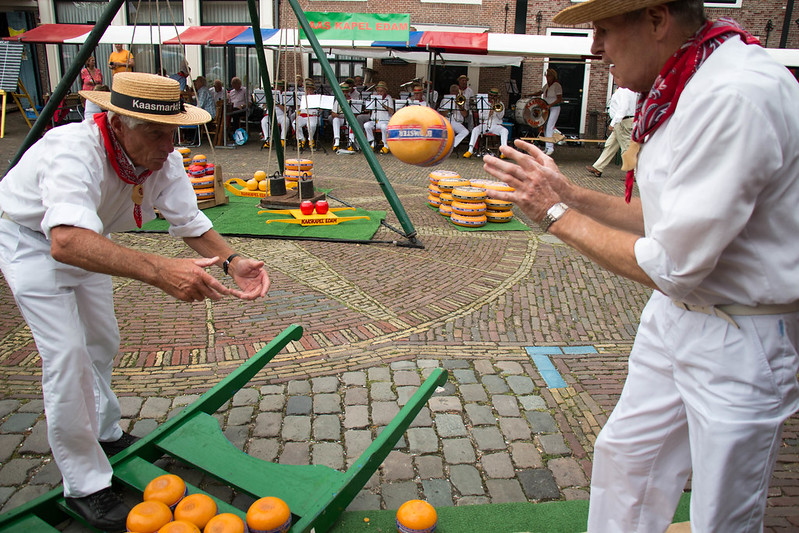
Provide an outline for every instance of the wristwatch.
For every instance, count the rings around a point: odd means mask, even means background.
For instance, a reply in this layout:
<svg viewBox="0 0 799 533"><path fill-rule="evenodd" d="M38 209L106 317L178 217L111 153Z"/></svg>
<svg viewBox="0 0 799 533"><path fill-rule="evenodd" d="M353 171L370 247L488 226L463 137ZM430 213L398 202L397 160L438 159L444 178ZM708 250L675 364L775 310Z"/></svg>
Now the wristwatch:
<svg viewBox="0 0 799 533"><path fill-rule="evenodd" d="M229 274L228 270L231 263L234 258L239 257L239 254L235 253L229 256L223 263L222 267L225 274L227 275Z"/></svg>
<svg viewBox="0 0 799 533"><path fill-rule="evenodd" d="M562 217L563 215L569 208L566 204L559 202L549 208L546 214L539 224L541 228L544 232L547 232L550 226Z"/></svg>

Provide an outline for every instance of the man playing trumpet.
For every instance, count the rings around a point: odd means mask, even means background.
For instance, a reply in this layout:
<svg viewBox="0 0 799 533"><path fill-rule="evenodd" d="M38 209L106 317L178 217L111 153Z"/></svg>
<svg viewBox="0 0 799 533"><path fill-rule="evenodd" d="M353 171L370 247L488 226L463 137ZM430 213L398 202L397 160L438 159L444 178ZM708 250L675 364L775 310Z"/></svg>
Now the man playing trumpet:
<svg viewBox="0 0 799 533"><path fill-rule="evenodd" d="M469 130L464 124L466 118L468 113L466 109L467 101L457 84L450 85L450 94L454 97L452 101L445 97L442 101L439 107L439 112L449 119L455 135L453 143L453 150L459 145L462 140L468 136ZM455 109L448 108L451 104L447 102L454 102Z"/></svg>
<svg viewBox="0 0 799 533"><path fill-rule="evenodd" d="M491 133L500 136L501 146L506 146L508 138L508 129L503 126L504 106L500 100L500 94L498 88L491 88L488 92L489 106L485 109L478 109L478 117L481 123L473 129L471 134L468 151L464 153L463 158L471 158L474 152L474 148L480 135L487 133Z"/></svg>
<svg viewBox="0 0 799 533"><path fill-rule="evenodd" d="M374 133L375 129L379 130L383 136L383 146L381 150L382 153L389 153L389 150L385 142L388 123L395 110L395 106L393 98L388 93L386 81L381 81L377 83L375 90L378 94L372 97L377 100L377 107L372 110L371 120L364 124L364 128L367 139L373 149L375 149L375 138Z"/></svg>

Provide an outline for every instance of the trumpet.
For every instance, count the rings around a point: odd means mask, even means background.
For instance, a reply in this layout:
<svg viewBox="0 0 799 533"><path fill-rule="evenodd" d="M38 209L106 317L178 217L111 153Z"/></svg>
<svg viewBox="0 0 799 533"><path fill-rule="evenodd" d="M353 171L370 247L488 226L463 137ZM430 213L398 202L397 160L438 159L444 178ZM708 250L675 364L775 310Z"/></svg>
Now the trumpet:
<svg viewBox="0 0 799 533"><path fill-rule="evenodd" d="M466 99L462 92L461 93L460 91L455 100L455 103L457 106L462 108L465 104L466 103Z"/></svg>
<svg viewBox="0 0 799 533"><path fill-rule="evenodd" d="M504 114L504 105L502 102L498 102L493 105L492 109L494 113L500 114Z"/></svg>

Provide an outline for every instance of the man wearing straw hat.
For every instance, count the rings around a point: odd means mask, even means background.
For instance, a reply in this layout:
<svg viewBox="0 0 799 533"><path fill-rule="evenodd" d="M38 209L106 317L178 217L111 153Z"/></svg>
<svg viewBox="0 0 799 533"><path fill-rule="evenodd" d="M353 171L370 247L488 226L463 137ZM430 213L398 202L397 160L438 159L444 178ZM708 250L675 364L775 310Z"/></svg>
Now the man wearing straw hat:
<svg viewBox="0 0 799 533"><path fill-rule="evenodd" d="M177 126L202 124L210 119L208 112L182 103L177 81L146 73L119 73L113 79L112 92L82 91L80 95L108 111L83 122L54 128L32 146L0 183L0 267L33 334L42 362L42 384L50 447L62 476L67 505L100 530L124 530L128 509L111 489L112 470L107 458L137 440L120 429L120 405L111 388L112 365L121 341L114 313L112 275L136 279L152 285L180 300L194 302L231 296L247 300L265 296L271 282L261 262L238 255L213 228L208 218L199 210L180 155L172 150ZM111 241L110 233L129 230L155 217L155 207L170 224L170 232L204 257L196 259L167 257L127 248ZM215 264L223 269L240 288L228 288L205 270Z"/></svg>
<svg viewBox="0 0 799 533"><path fill-rule="evenodd" d="M768 486L781 441L782 424L798 408L799 281L799 154L794 140L799 137L799 117L791 111L799 100L799 86L787 70L770 58L754 39L732 20L706 21L702 0L589 0L562 11L553 20L559 24L594 23L593 54L601 56L619 85L642 94L635 114L632 149L626 153L627 191L625 199L577 187L562 176L553 160L531 144L515 141L520 151L501 149L513 162L486 157L485 170L516 188L511 193L489 192L492 197L512 201L546 230L607 268L655 290L643 311L629 362L628 375L620 399L595 443L588 531L661 532L667 528L690 473L691 477L691 530L697 532L762 531ZM640 186L640 198L632 198L633 180ZM745 132L741 130L741 117L747 117Z"/></svg>

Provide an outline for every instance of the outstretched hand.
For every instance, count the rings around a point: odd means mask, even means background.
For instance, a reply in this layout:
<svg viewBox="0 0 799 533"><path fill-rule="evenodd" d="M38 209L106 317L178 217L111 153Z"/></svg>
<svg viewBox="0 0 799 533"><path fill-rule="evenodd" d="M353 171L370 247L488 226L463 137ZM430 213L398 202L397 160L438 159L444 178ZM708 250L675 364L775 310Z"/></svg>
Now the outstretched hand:
<svg viewBox="0 0 799 533"><path fill-rule="evenodd" d="M232 294L230 290L204 269L214 265L218 260L217 256L212 258L180 259L164 258L159 267L154 285L174 297L187 302L200 301L206 298L219 301L224 295Z"/></svg>
<svg viewBox="0 0 799 533"><path fill-rule="evenodd" d="M554 160L532 144L518 139L514 143L518 150L505 146L500 148L501 152L507 159L503 160L492 156L486 156L483 161L486 172L514 188L514 192L488 190L488 195L493 198L513 202L532 219L538 222L542 220L549 208L563 199L563 195L570 182L559 172Z"/></svg>
<svg viewBox="0 0 799 533"><path fill-rule="evenodd" d="M229 289L229 294L244 300L253 300L257 298L265 296L271 284L271 281L264 267L264 262L243 257L239 257L229 268L229 272L241 290L233 289Z"/></svg>

